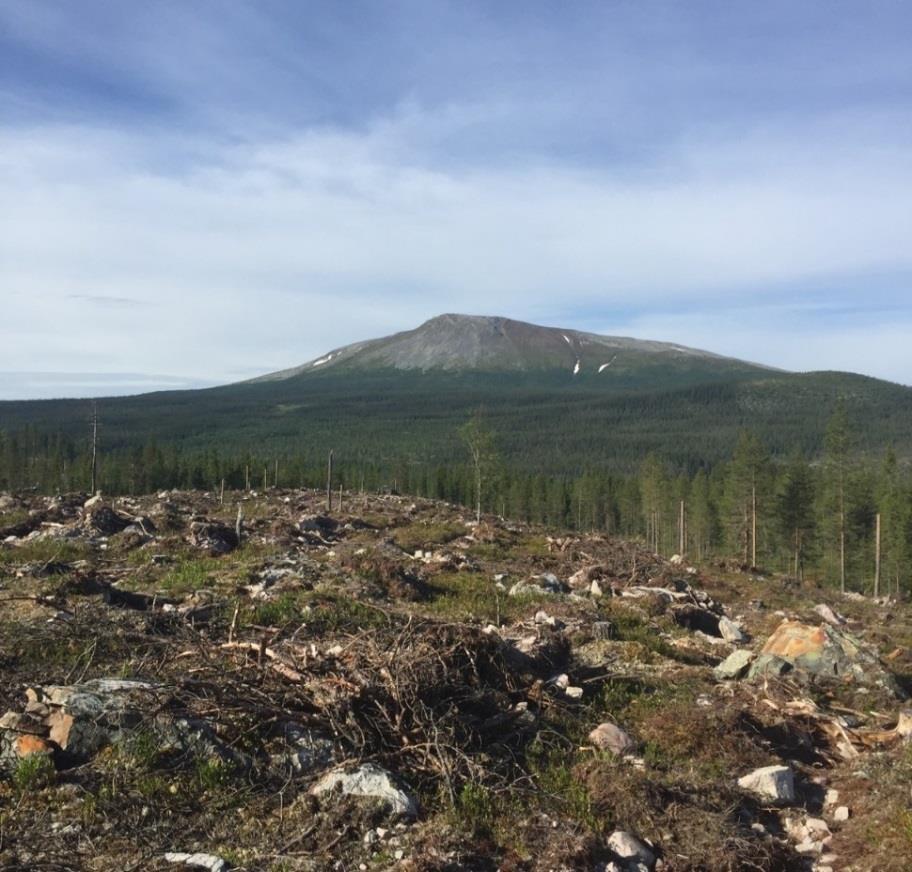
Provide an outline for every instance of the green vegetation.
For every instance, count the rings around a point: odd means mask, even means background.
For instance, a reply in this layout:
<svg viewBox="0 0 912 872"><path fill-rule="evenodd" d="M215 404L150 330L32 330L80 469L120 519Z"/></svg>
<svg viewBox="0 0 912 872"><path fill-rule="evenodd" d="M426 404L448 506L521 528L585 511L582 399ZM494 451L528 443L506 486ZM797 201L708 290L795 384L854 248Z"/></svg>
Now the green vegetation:
<svg viewBox="0 0 912 872"><path fill-rule="evenodd" d="M106 400L99 408L104 427L99 484L109 493L142 493L170 487L239 489L247 483L323 487L327 449L335 448L337 482L349 490L389 489L479 508L517 520L637 537L665 556L681 551L698 560L737 555L740 562L860 590L874 590L876 517L882 517L881 592L908 588L912 563L912 486L906 461L912 446L912 390L846 373L791 375L737 371L668 372L661 391L654 389L659 374L646 367L609 382L565 373L340 373L191 392ZM50 491L85 488L89 479L88 404L72 401L0 404L0 490L33 487ZM443 544L461 531L431 524L396 531L395 540L409 550ZM164 588L187 593L207 583L207 567L202 563L181 565L165 578ZM465 425L466 415L482 407L485 414ZM479 542L478 556L500 547Z"/></svg>
<svg viewBox="0 0 912 872"><path fill-rule="evenodd" d="M53 760L45 754L29 754L20 760L13 771L12 782L16 790L22 793L40 790L54 782L56 772Z"/></svg>

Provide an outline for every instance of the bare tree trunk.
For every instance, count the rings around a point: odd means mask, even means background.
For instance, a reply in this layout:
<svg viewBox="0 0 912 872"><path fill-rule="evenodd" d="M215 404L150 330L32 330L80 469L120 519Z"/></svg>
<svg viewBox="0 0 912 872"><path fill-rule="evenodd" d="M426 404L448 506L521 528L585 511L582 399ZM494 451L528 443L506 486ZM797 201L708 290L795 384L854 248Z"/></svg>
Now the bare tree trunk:
<svg viewBox="0 0 912 872"><path fill-rule="evenodd" d="M877 598L880 592L881 570L881 514L877 512L876 519L875 544L875 568L874 591L874 597Z"/></svg>
<svg viewBox="0 0 912 872"><path fill-rule="evenodd" d="M846 591L846 545L845 515L844 494L841 494L840 501L840 588L843 595Z"/></svg>
<svg viewBox="0 0 912 872"><path fill-rule="evenodd" d="M238 547L241 543L243 530L243 521L244 517L243 510L243 506L239 503L236 521L235 530Z"/></svg>
<svg viewBox="0 0 912 872"><path fill-rule="evenodd" d="M328 458L327 479L327 485L326 489L327 497L327 503L326 507L327 513L332 512L332 504L333 500L332 489L333 467L334 452L331 448Z"/></svg>
<svg viewBox="0 0 912 872"><path fill-rule="evenodd" d="M250 474L249 463L245 467L245 490L249 492L250 490Z"/></svg>
<svg viewBox="0 0 912 872"><path fill-rule="evenodd" d="M679 527L679 553L682 557L685 555L686 547L685 524L685 500L680 500Z"/></svg>
<svg viewBox="0 0 912 872"><path fill-rule="evenodd" d="M225 481L224 477L221 480L219 499L219 506L223 505L224 501Z"/></svg>
<svg viewBox="0 0 912 872"><path fill-rule="evenodd" d="M757 567L757 512L756 485L752 486L752 514L751 535L752 557L752 567Z"/></svg>
<svg viewBox="0 0 912 872"><path fill-rule="evenodd" d="M278 478L279 462L276 457L274 465L274 488L278 489Z"/></svg>
<svg viewBox="0 0 912 872"><path fill-rule="evenodd" d="M92 495L97 494L97 444L98 426L97 403L93 401L92 440L91 471L91 485L90 490Z"/></svg>

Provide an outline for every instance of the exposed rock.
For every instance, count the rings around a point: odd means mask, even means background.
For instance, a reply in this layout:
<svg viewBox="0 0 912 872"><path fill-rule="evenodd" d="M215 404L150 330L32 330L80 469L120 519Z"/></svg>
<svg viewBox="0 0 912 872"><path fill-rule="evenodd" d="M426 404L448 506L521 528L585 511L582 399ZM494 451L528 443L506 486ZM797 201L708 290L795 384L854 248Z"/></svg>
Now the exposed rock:
<svg viewBox="0 0 912 872"><path fill-rule="evenodd" d="M344 795L371 798L381 803L390 814L397 816L416 817L418 812L417 802L413 797L398 786L390 773L374 764L364 764L353 772L347 773L338 771L329 773L319 780L310 790L315 795L323 795L339 788Z"/></svg>
<svg viewBox="0 0 912 872"><path fill-rule="evenodd" d="M99 679L72 686L50 686L30 688L25 692L28 702L27 710L41 717L49 732L47 737L69 757L76 761L87 761L101 748L117 739L123 730L135 727L143 720L142 711L159 706L156 687L146 682L109 679Z"/></svg>
<svg viewBox="0 0 912 872"><path fill-rule="evenodd" d="M35 727L31 724L22 722L19 718L9 718L15 713L8 713L0 723L0 770L15 771L20 761L26 758L38 755L48 757L52 755L53 749L45 737L34 732Z"/></svg>
<svg viewBox="0 0 912 872"><path fill-rule="evenodd" d="M164 855L165 861L174 864L181 864L188 867L210 870L208 872L226 872L229 868L228 864L222 859L214 855L202 853L192 853L169 852Z"/></svg>
<svg viewBox="0 0 912 872"><path fill-rule="evenodd" d="M628 864L643 864L649 869L653 868L656 862L656 857L652 849L630 833L618 830L613 833L607 840L607 847L620 859Z"/></svg>
<svg viewBox="0 0 912 872"><path fill-rule="evenodd" d="M735 651L714 668L714 674L717 679L724 680L734 680L743 677L746 673L755 656L751 651L744 649L740 649Z"/></svg>
<svg viewBox="0 0 912 872"><path fill-rule="evenodd" d="M814 675L842 678L850 678L862 684L879 684L893 691L899 692L894 679L881 666L876 655L849 633L827 625L814 626L795 621L784 620L769 638L762 650L761 655L770 655L783 659L795 668ZM763 656L754 664L756 669Z"/></svg>
<svg viewBox="0 0 912 872"><path fill-rule="evenodd" d="M793 667L792 663L776 655L768 654L762 654L756 658L750 669L748 677L753 678L769 676L780 676L790 671Z"/></svg>
<svg viewBox="0 0 912 872"><path fill-rule="evenodd" d="M848 820L850 816L850 812L848 806L840 806L835 809L833 816L833 820L840 823Z"/></svg>
<svg viewBox="0 0 912 872"><path fill-rule="evenodd" d="M724 616L718 618L718 629L723 639L731 643L739 644L747 641L747 637L740 627L736 623Z"/></svg>
<svg viewBox="0 0 912 872"><path fill-rule="evenodd" d="M549 572L526 581L521 581L514 584L509 591L509 596L536 595L554 595L567 592L568 588L555 576Z"/></svg>
<svg viewBox="0 0 912 872"><path fill-rule="evenodd" d="M821 617L824 621L833 626L840 626L846 624L846 619L834 611L827 604L819 604L814 607L813 611Z"/></svg>
<svg viewBox="0 0 912 872"><path fill-rule="evenodd" d="M636 751L636 742L621 728L610 722L603 722L589 733L589 741L601 750L606 750L618 756L622 756Z"/></svg>
<svg viewBox="0 0 912 872"><path fill-rule="evenodd" d="M794 776L792 771L788 766L774 765L758 769L738 779L738 785L743 789L763 799L781 803L790 803L795 801Z"/></svg>

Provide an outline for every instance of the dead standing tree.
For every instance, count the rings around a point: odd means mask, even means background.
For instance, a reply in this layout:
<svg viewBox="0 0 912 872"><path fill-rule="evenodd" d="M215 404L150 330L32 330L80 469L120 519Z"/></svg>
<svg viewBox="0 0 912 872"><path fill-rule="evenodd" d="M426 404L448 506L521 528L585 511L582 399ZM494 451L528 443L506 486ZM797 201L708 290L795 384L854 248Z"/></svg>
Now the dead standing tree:
<svg viewBox="0 0 912 872"><path fill-rule="evenodd" d="M92 437L91 460L91 472L90 493L93 495L97 493L97 464L98 442L98 424L97 401L93 400L92 407Z"/></svg>
<svg viewBox="0 0 912 872"><path fill-rule="evenodd" d="M332 509L332 500L333 496L332 491L333 467L334 452L331 448L329 452L327 474L326 499L326 509L327 513L331 513Z"/></svg>

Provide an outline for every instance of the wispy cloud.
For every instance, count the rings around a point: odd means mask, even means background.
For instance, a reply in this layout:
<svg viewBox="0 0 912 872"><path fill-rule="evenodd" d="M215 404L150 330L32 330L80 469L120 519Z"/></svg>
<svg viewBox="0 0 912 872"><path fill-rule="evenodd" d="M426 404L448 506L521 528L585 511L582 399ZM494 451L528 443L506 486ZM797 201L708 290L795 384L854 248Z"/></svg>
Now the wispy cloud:
<svg viewBox="0 0 912 872"><path fill-rule="evenodd" d="M394 4L381 16L374 6L321 5L305 14L293 4L157 4L139 11L89 4L88 28L66 4L3 4L12 60L0 60L0 100L11 94L17 107L0 133L0 200L14 205L1 216L0 257L6 312L0 327L0 366L11 370L39 356L48 368L158 371L217 381L293 365L343 343L408 327L442 311L487 312L612 332L653 330L672 340L793 368L850 368L912 382L912 362L893 338L909 311L912 135L907 123L912 62L900 42L902 11L821 18L793 5L769 4L739 14L693 6L581 4L572 15L533 5L523 16L472 4Z"/></svg>
<svg viewBox="0 0 912 872"><path fill-rule="evenodd" d="M70 294L67 298L101 306L138 306L147 305L146 301L128 297L86 294Z"/></svg>

